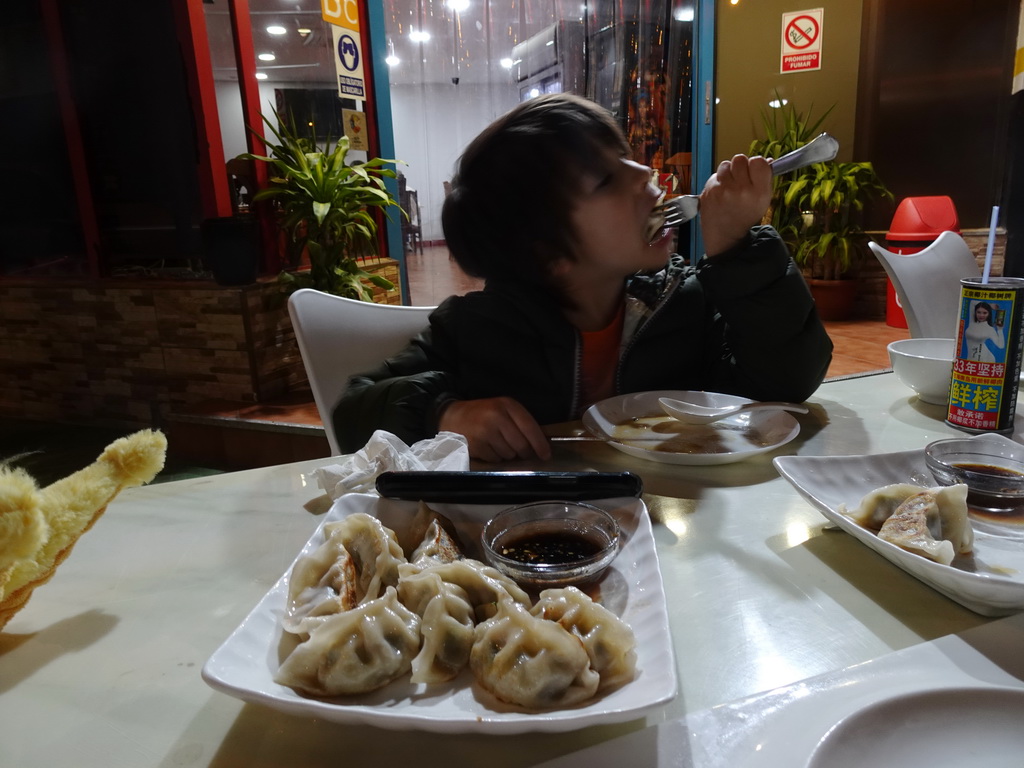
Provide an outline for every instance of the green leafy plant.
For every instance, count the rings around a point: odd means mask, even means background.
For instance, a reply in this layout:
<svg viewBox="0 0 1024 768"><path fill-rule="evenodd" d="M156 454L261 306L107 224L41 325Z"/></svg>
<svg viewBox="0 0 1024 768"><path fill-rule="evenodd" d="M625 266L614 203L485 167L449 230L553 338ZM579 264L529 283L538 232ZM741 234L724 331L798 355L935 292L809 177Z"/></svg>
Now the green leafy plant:
<svg viewBox="0 0 1024 768"><path fill-rule="evenodd" d="M395 287L389 280L361 269L359 259L377 254L377 224L372 209L402 208L386 188L384 178L396 178L396 171L387 167L396 161L373 158L364 163L346 163L350 143L344 135L333 144L329 138L323 148L317 147L316 142L298 135L292 121L285 120L274 110L278 128L264 115L264 119L277 144L261 137L270 151L270 157L246 153L240 157L269 163L271 167L270 185L253 196L254 202L269 199L274 201L280 227L285 234L288 268L279 277L288 290L309 287L349 298L372 300L372 292L367 283L389 290ZM298 269L304 252L308 253L310 267L308 271Z"/></svg>
<svg viewBox="0 0 1024 768"><path fill-rule="evenodd" d="M798 171L775 177L772 201L763 222L773 225L788 245L795 261L807 277L822 279L842 279L850 276L860 257L865 253L868 237L859 222L859 216L868 200L879 198L892 200L893 196L876 173L871 162L833 162L814 164ZM822 124L834 107L828 109L816 119L801 113L790 103L776 108L763 109L761 114L764 137L751 142L750 153L777 158L807 143L820 134ZM782 100L776 92L776 104Z"/></svg>

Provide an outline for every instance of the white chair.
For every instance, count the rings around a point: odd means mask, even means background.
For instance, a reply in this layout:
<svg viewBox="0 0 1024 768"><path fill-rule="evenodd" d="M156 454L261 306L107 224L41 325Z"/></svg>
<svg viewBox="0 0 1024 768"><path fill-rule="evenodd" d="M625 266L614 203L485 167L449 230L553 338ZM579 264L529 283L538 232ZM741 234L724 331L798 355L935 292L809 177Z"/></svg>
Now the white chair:
<svg viewBox="0 0 1024 768"><path fill-rule="evenodd" d="M412 307L379 304L344 298L311 289L300 289L290 295L288 307L302 359L316 405L325 429L333 456L341 453L331 418L333 409L352 375L371 370L388 357L399 351L428 324L428 317L435 307Z"/></svg>
<svg viewBox="0 0 1024 768"><path fill-rule="evenodd" d="M945 231L928 247L914 254L896 254L872 242L868 245L881 263L892 283L903 309L912 338L955 338L962 278L981 277L981 271L974 255L963 239L955 232Z"/></svg>

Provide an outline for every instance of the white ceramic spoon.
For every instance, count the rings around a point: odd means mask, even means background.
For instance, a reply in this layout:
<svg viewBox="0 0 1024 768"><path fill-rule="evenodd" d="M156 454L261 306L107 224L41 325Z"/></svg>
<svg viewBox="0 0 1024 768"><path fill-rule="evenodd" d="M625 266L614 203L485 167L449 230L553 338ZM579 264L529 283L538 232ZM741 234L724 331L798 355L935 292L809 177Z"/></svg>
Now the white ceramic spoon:
<svg viewBox="0 0 1024 768"><path fill-rule="evenodd" d="M754 410L782 410L800 413L807 413L809 409L803 405L785 402L755 402L743 404L718 407L708 407L673 398L661 397L659 403L665 413L683 423L696 425L709 423L743 412Z"/></svg>

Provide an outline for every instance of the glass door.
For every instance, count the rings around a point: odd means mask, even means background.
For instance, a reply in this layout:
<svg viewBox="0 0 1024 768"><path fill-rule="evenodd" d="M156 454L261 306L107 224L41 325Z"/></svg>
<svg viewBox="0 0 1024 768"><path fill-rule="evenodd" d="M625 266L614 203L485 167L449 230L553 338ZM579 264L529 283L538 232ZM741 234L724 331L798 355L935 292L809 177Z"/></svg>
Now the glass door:
<svg viewBox="0 0 1024 768"><path fill-rule="evenodd" d="M709 90L713 63L714 0L640 0L634 3L609 3L596 0L522 0L512 3L489 0L383 0L383 31L375 32L374 47L385 50L395 152L409 186L418 190L422 237L427 243L444 241L439 218L445 187L461 151L484 127L519 102L543 93L570 92L591 98L609 109L618 119L631 144L635 158L658 172L657 179L670 194L689 193L709 175L710 157L711 115L695 84L707 80ZM688 227L680 233L681 238L693 239Z"/></svg>

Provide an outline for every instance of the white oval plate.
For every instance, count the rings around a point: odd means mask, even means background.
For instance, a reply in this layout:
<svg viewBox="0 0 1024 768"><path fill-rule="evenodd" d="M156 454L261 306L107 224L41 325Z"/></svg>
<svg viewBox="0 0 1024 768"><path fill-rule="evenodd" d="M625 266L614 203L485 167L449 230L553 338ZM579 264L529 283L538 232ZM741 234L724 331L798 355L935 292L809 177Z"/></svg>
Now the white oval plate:
<svg viewBox="0 0 1024 768"><path fill-rule="evenodd" d="M643 501L633 498L591 502L615 514L626 541L601 583L602 602L631 626L636 639L637 673L632 682L573 708L533 713L499 703L474 685L468 669L450 683L427 686L400 680L368 694L326 699L306 697L273 681L283 656L294 642L284 636L280 622L285 606L291 565L240 625L208 659L201 674L211 687L238 698L297 715L343 723L371 725L388 729L414 729L434 732L503 734L570 731L592 725L632 721L672 700L677 695L677 677L665 596L650 519ZM321 545L323 525L359 511L377 516L402 539L401 521L412 519L419 503L387 500L366 494L348 494L338 498L296 559ZM502 506L431 504L432 508L452 520L470 557L478 554L471 549L484 523Z"/></svg>
<svg viewBox="0 0 1024 768"><path fill-rule="evenodd" d="M608 444L629 455L656 462L683 465L715 465L733 463L773 450L793 440L800 432L800 424L791 414L781 411L755 411L739 414L705 425L685 425L664 413L658 401L661 396L686 400L696 404L713 407L751 403L750 399L732 395L711 392L666 390L635 393L613 397L594 404L583 414L583 426L594 435L613 439ZM651 434L656 434L661 430L667 430L664 441L649 442ZM629 442L630 438L645 438L644 442Z"/></svg>
<svg viewBox="0 0 1024 768"><path fill-rule="evenodd" d="M1024 540L992 532L989 526L974 525L974 552L956 558L951 565L944 565L908 551L881 539L873 532L857 524L837 510L842 503L852 510L868 492L892 483L913 483L925 486L935 485L925 463L923 449L887 454L824 457L784 456L772 460L780 474L827 519L894 564L936 590L969 609L983 615L1000 616L1024 610Z"/></svg>
<svg viewBox="0 0 1024 768"><path fill-rule="evenodd" d="M886 699L864 708L840 720L822 739L813 752L807 768L860 768L864 766L899 766L903 768L932 768L936 766L960 766L983 765L987 768L1018 768L1024 758L1024 691L1015 689L981 688L953 688L912 693Z"/></svg>

